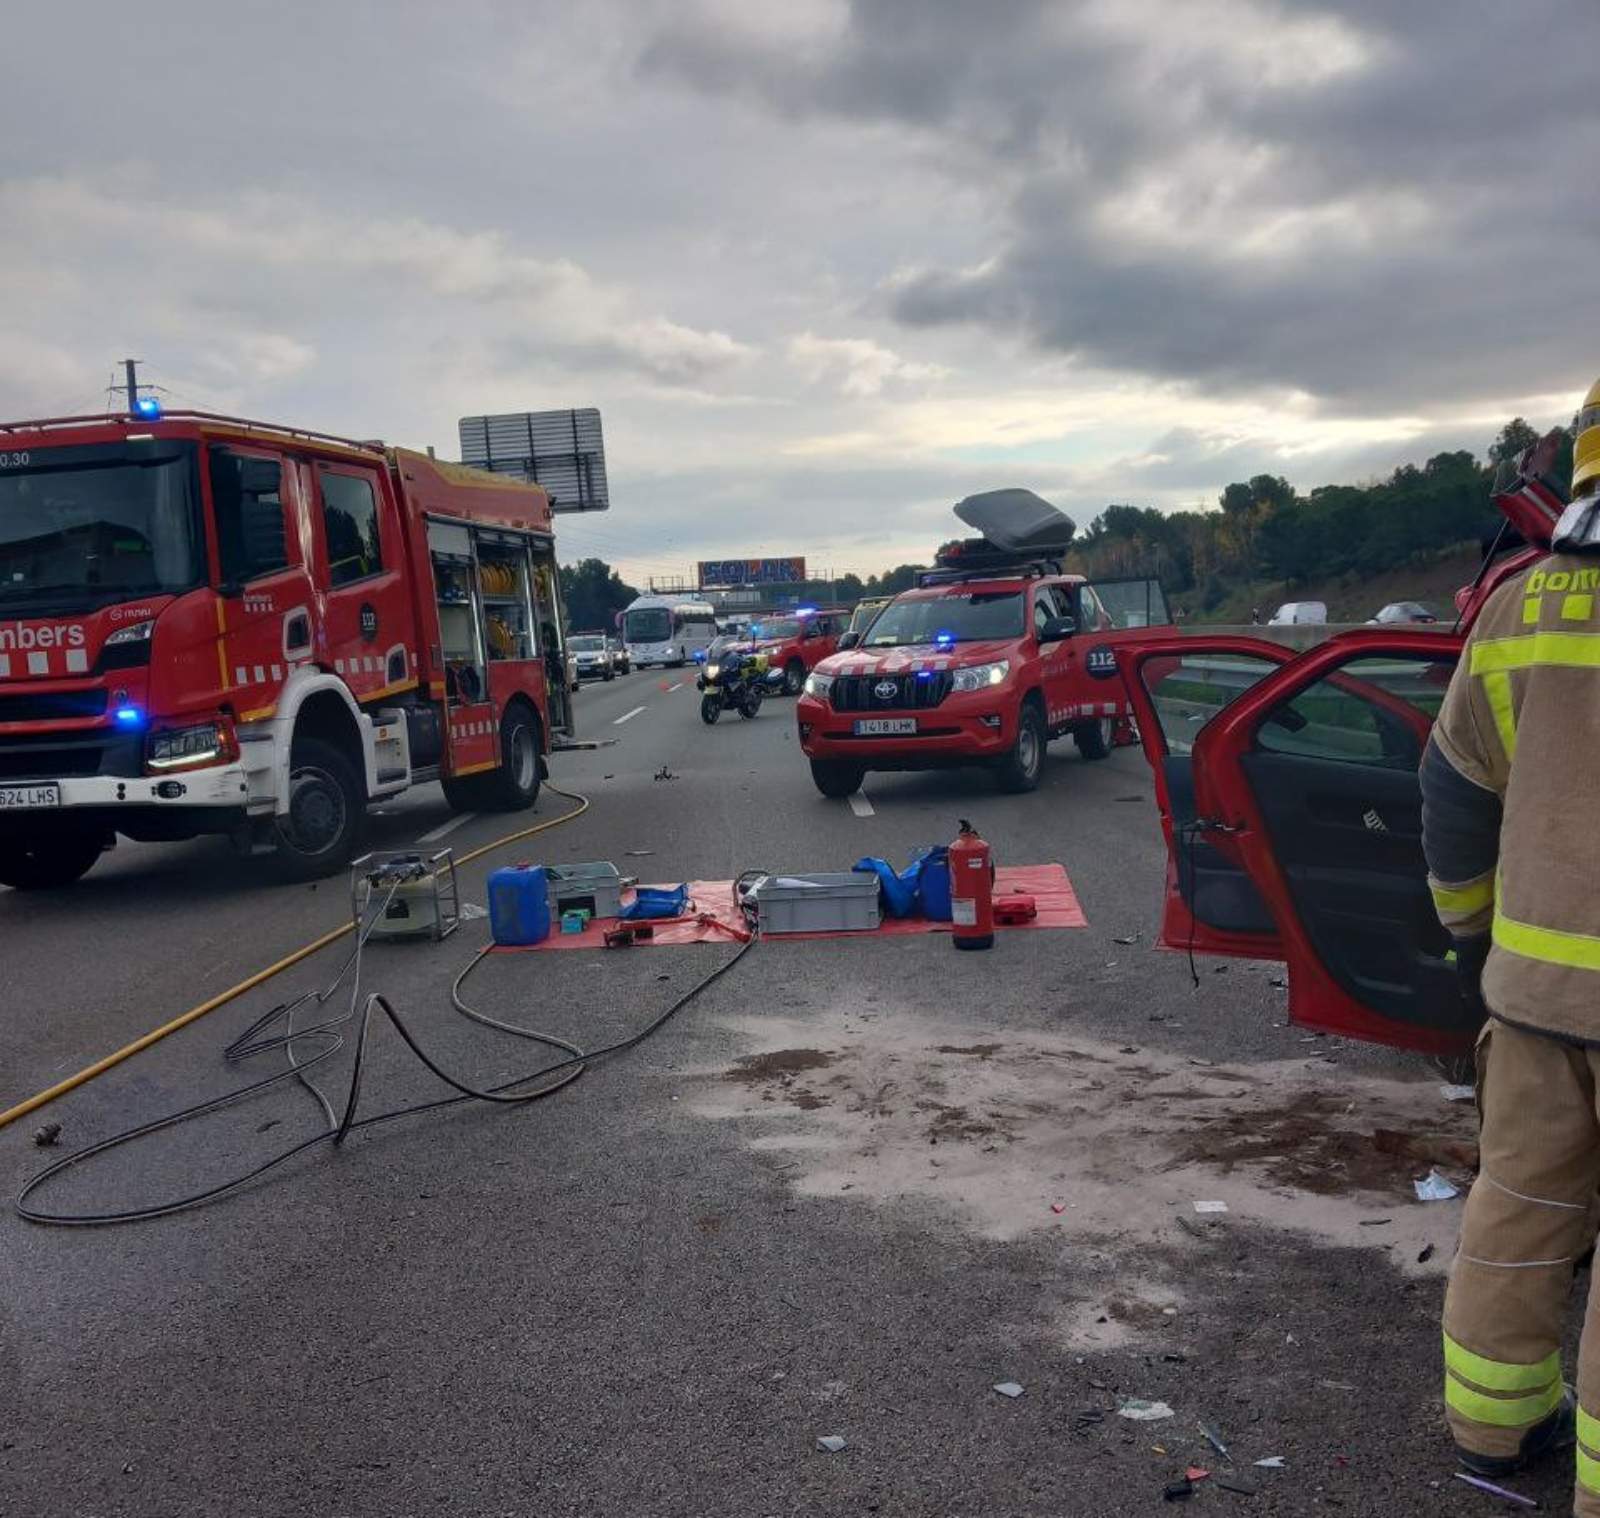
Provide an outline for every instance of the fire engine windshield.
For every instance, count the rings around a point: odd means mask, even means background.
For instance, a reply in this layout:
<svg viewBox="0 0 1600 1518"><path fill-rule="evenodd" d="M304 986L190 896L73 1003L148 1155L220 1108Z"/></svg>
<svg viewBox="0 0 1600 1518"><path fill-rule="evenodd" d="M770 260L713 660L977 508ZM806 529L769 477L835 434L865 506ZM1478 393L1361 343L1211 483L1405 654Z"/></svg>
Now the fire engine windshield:
<svg viewBox="0 0 1600 1518"><path fill-rule="evenodd" d="M750 630L752 638L759 640L784 641L799 637L801 629L801 625L798 619L772 619L753 624Z"/></svg>
<svg viewBox="0 0 1600 1518"><path fill-rule="evenodd" d="M672 618L670 610L665 607L642 607L628 610L624 618L624 636L627 641L633 643L663 643L672 637Z"/></svg>
<svg viewBox="0 0 1600 1518"><path fill-rule="evenodd" d="M195 455L192 445L109 444L9 451L0 445L0 614L53 613L87 609L145 595L179 592L193 588L205 578L205 560L195 479Z"/></svg>
<svg viewBox="0 0 1600 1518"><path fill-rule="evenodd" d="M902 598L884 609L868 631L866 646L877 647L1007 639L1023 635L1023 597L1019 590L991 592L975 591L945 591L933 596Z"/></svg>

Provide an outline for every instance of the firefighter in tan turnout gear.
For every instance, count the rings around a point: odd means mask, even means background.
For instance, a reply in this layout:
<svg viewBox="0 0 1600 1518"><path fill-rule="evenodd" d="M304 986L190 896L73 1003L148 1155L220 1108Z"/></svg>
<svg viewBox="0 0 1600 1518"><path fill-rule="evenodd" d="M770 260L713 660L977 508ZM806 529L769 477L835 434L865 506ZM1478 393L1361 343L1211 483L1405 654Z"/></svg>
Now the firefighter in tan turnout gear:
<svg viewBox="0 0 1600 1518"><path fill-rule="evenodd" d="M1544 1452L1576 1443L1576 1514L1600 1518L1600 1296L1591 1294L1577 1367L1576 1408L1565 1390L1559 1349L1575 1261L1594 1241L1600 1173L1600 852L1587 817L1600 772L1600 388L1597 382L1579 415L1570 503L1555 529L1552 554L1495 592L1471 632L1421 765L1424 845L1436 908L1453 937L1469 996L1480 995L1489 1015L1478 1048L1482 1166L1468 1199L1444 1311L1444 1389L1448 1420L1464 1467L1487 1478L1507 1476Z"/></svg>

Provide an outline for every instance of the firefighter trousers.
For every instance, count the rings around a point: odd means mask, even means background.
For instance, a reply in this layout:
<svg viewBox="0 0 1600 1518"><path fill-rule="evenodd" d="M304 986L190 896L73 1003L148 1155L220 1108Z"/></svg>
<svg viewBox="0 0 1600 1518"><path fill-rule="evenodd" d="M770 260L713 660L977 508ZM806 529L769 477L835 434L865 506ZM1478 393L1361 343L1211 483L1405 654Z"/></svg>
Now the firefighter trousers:
<svg viewBox="0 0 1600 1518"><path fill-rule="evenodd" d="M1466 1203L1460 1248L1450 1279L1443 1317L1446 1409L1455 1442L1464 1449L1488 1456L1515 1456L1528 1430L1559 1408L1564 1394L1560 1349L1574 1263L1594 1240L1600 1169L1600 1052L1490 1020L1478 1045L1481 1168ZM1579 1352L1575 1512L1582 1518L1600 1518L1600 1294L1591 1293Z"/></svg>

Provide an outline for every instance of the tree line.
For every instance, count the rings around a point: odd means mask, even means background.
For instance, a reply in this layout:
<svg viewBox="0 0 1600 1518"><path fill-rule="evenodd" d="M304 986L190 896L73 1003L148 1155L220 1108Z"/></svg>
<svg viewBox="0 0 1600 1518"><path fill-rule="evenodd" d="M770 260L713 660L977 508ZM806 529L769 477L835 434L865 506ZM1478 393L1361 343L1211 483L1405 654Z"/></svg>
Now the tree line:
<svg viewBox="0 0 1600 1518"><path fill-rule="evenodd" d="M1300 495L1284 478L1264 474L1226 486L1215 510L1167 511L1129 505L1109 505L1075 541L1067 567L1092 576L1158 574L1170 593L1193 595L1202 614L1219 605L1235 587L1260 579L1296 586L1421 564L1445 550L1492 536L1501 522L1489 496L1497 467L1539 439L1525 419L1515 418L1500 431L1483 463L1466 450L1436 454L1421 465L1405 464L1385 478L1359 485L1326 485ZM1571 477L1571 431L1554 472L1561 478Z"/></svg>
<svg viewBox="0 0 1600 1518"><path fill-rule="evenodd" d="M1225 487L1215 508L1168 512L1129 504L1110 504L1076 537L1065 567L1092 577L1157 574L1170 594L1189 597L1202 615L1216 607L1237 587L1260 579L1297 586L1424 563L1442 551L1492 536L1501 521L1489 498L1496 468L1539 439L1536 430L1519 416L1503 426L1482 463L1468 450L1441 453L1367 484L1319 486L1301 495L1282 477L1262 474ZM573 629L613 628L615 615L639 594L602 560L591 558L561 569L562 588ZM913 587L922 564L904 564L864 579L853 573L776 589L803 604L854 603L866 597L891 596ZM1562 479L1571 477L1571 430L1554 471Z"/></svg>

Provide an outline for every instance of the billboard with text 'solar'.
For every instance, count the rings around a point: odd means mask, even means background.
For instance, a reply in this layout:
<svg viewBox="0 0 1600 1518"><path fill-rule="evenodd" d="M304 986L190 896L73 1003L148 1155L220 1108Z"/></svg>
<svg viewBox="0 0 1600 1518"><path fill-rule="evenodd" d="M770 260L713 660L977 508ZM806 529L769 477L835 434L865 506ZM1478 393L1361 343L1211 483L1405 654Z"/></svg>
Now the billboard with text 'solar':
<svg viewBox="0 0 1600 1518"><path fill-rule="evenodd" d="M806 562L804 556L796 557L701 561L698 565L698 584L701 589L755 585L795 584L806 580Z"/></svg>

